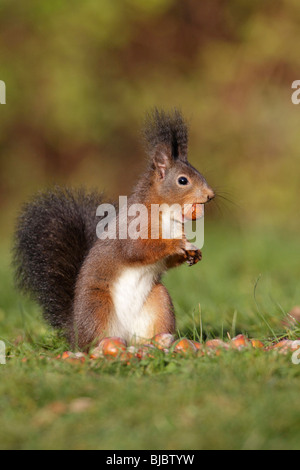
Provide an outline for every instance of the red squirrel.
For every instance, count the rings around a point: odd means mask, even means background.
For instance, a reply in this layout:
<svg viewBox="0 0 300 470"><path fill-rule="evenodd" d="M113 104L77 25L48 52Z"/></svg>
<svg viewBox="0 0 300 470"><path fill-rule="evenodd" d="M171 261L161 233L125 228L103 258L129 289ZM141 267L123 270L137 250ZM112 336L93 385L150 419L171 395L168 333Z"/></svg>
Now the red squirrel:
<svg viewBox="0 0 300 470"><path fill-rule="evenodd" d="M175 333L175 319L173 306L169 293L161 282L161 277L165 271L186 262L190 265L196 264L201 258L201 252L184 237L163 239L159 228L159 238L143 237L136 239L99 239L96 235L96 209L103 201L102 193L56 188L39 194L26 204L18 220L15 236L14 259L17 285L20 289L31 293L36 301L42 306L44 315L53 327L61 329L72 346L84 349L96 344L106 336L119 336L128 341L141 342L160 333ZM205 179L188 161L188 128L180 112L176 110L170 113L155 109L147 118L144 132L149 159L148 166L128 198L128 205L139 203L150 209L152 204L204 204L214 198L214 192ZM121 216L117 211L117 219Z"/></svg>

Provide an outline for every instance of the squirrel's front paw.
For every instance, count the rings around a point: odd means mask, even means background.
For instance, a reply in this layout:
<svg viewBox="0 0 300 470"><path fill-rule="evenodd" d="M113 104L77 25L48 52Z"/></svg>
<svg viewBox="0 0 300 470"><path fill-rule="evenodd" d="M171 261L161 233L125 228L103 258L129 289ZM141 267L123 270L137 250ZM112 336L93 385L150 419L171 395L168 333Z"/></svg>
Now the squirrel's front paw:
<svg viewBox="0 0 300 470"><path fill-rule="evenodd" d="M198 263L202 258L202 252L194 245L185 238L182 240L182 244L179 253L183 263L184 261L190 266L192 266Z"/></svg>
<svg viewBox="0 0 300 470"><path fill-rule="evenodd" d="M186 252L187 258L187 259L186 263L190 266L192 266L198 263L202 258L202 252L198 249L194 249L196 250L189 250Z"/></svg>

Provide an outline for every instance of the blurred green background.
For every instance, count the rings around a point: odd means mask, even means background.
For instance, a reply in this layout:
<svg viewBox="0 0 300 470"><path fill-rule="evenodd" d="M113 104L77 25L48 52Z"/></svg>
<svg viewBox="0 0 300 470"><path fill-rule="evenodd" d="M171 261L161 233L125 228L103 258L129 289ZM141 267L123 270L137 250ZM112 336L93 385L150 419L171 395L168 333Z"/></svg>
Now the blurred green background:
<svg viewBox="0 0 300 470"><path fill-rule="evenodd" d="M180 107L190 122L190 159L220 193L235 204L219 199L210 217L243 227L272 227L290 231L299 229L300 134L299 129L300 108L291 103L291 83L300 77L300 56L297 46L300 24L299 0L204 1L194 0L153 0L146 2L135 0L38 1L0 0L0 79L7 83L7 104L0 107L0 228L2 239L10 236L18 205L32 193L48 184L57 183L93 186L105 189L109 195L127 194L144 165L144 155L140 135L141 124L145 111L156 105L167 108Z"/></svg>

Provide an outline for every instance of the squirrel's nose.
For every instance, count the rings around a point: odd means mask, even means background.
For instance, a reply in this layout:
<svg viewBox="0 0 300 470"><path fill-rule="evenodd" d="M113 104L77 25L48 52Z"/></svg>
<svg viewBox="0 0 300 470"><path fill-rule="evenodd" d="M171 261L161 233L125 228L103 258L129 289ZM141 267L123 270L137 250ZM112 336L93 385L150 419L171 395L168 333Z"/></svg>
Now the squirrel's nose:
<svg viewBox="0 0 300 470"><path fill-rule="evenodd" d="M211 201L215 196L215 195L214 191L210 188L207 188L207 202Z"/></svg>

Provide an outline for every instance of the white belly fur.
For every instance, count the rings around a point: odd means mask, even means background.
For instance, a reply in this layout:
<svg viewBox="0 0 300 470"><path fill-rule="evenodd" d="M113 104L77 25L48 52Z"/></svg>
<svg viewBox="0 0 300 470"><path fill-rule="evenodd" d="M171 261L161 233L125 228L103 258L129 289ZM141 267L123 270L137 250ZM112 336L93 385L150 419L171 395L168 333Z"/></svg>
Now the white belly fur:
<svg viewBox="0 0 300 470"><path fill-rule="evenodd" d="M163 272L164 268L163 261L153 265L133 267L126 267L114 283L112 290L112 299L114 304L115 316L110 328L110 335L115 336L119 336L129 341L136 339L138 341L144 338L149 338L149 332L151 332L151 326L153 323L155 313L143 308L149 294L155 282Z"/></svg>

